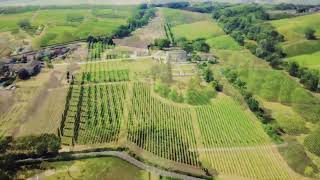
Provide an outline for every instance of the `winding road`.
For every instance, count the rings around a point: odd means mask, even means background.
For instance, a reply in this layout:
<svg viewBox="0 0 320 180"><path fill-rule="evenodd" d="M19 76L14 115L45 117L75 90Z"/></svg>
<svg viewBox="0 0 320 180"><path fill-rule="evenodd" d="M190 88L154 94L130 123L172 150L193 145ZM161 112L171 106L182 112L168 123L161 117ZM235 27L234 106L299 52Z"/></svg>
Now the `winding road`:
<svg viewBox="0 0 320 180"><path fill-rule="evenodd" d="M94 157L111 156L119 158L128 162L129 163L149 172L163 176L168 177L179 179L188 180L201 180L203 179L177 173L168 171L152 166L149 165L137 160L126 153L122 152L114 151L103 151L101 152L97 152L77 153L72 154L68 157L71 157L77 159ZM60 160L58 159L62 157L60 156L56 157L50 158L41 158L18 160L17 163L35 163L45 161L49 161Z"/></svg>

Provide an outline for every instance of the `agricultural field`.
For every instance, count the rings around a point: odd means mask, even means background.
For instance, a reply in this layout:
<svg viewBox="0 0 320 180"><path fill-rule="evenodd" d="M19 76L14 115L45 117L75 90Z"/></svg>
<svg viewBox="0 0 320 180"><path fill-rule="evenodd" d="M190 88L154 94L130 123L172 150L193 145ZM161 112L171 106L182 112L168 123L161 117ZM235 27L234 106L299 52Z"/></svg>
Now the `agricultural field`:
<svg viewBox="0 0 320 180"><path fill-rule="evenodd" d="M152 91L152 85L146 82L134 80L131 76L137 74L138 69L133 68L138 61L134 62L122 61L99 62L82 65L82 72L78 74L81 78L76 77L74 84L70 87L66 109L65 120L62 124L61 131L63 144L78 145L106 143L112 145L121 145L129 143L129 149L133 145L163 160L198 168L202 166L218 171L223 176L238 176L256 178L264 176L275 178L289 179L292 175L284 161L273 146L271 139L266 135L261 125L254 115L229 97L221 94L210 105L202 106L192 106L185 104L174 103L163 99ZM268 175L269 170L262 162L270 164L276 173ZM242 167L242 170L231 169L234 164ZM255 165L250 166L242 162L254 161ZM109 75L110 70L115 73L111 79ZM123 70L130 72L123 76ZM218 156L222 161L214 161Z"/></svg>
<svg viewBox="0 0 320 180"><path fill-rule="evenodd" d="M216 37L224 34L224 33L219 26L213 22L209 20L207 21L198 21L193 23L180 25L174 26L172 30L176 37L176 38L183 37L188 37L188 39L193 40L197 38L203 38L207 39Z"/></svg>
<svg viewBox="0 0 320 180"><path fill-rule="evenodd" d="M304 37L304 33L307 28L312 28L316 30L316 34L319 38L320 34L320 23L318 20L320 17L320 13L315 13L317 14L306 15L288 19L284 19L273 21L271 23L280 33L284 35L285 38L285 42L281 44L284 50L284 51L289 57L306 54L310 54L320 50L320 40L308 40Z"/></svg>
<svg viewBox="0 0 320 180"><path fill-rule="evenodd" d="M172 26L175 26L180 25L193 23L206 20L210 20L210 16L203 14L186 11L177 10L173 9L165 8L161 8L160 11L162 15L163 13L163 18L166 20L164 21L168 23Z"/></svg>
<svg viewBox="0 0 320 180"><path fill-rule="evenodd" d="M103 151L122 151L144 163L162 169L188 175L202 177L211 176L215 179L301 180L319 176L319 157L318 144L320 104L319 96L306 90L297 80L281 69L274 69L265 61L257 57L234 39L223 31L221 21L217 22L209 14L159 7L153 19L146 25L141 21L134 21L123 29L115 37L123 37L114 40L108 37L91 37L64 60L50 62L46 60L41 73L25 81L19 80L15 81L15 90L0 90L0 140L5 146L9 146L2 137L8 134L19 140L10 144L13 152L16 143L23 148L23 138L32 135L52 133L62 146L55 151L49 149L50 142L42 144L30 143L30 147L36 153L31 157L37 157L43 145L49 146L42 153L51 155L60 154L58 162L44 162L30 166L25 166L17 172L16 179L141 179L149 180L166 178L140 169L119 159L111 157L99 157L94 152ZM116 28L127 23L127 19L132 15L134 6L90 6L86 8L76 6L70 9L60 8L39 9L15 14L0 14L0 32L23 35L35 47L101 35L111 35ZM281 44L289 56L286 61L293 61L305 67L319 69L318 64L319 51L315 45L319 40L309 41L304 39L304 31L311 23L314 28L319 29L317 18L319 14L291 18L271 22L285 36L286 42ZM181 63L160 63L153 54L157 51L169 51L176 48L175 41L180 38L185 38L183 49L192 45L189 59ZM26 18L31 22L31 30L22 30L17 23ZM169 45L162 49L149 45L159 38ZM79 159L68 155L76 152L88 155L89 159ZM307 44L306 49L298 52L292 49ZM1 24L11 18L11 22L7 26ZM209 49L197 50L197 46L203 46ZM60 159L70 158L67 162Z"/></svg>
<svg viewBox="0 0 320 180"><path fill-rule="evenodd" d="M309 68L311 69L320 70L320 51L318 51L314 53L300 55L292 57L286 59L286 61L291 62L295 62L299 64L300 66Z"/></svg>
<svg viewBox="0 0 320 180"><path fill-rule="evenodd" d="M2 135L13 135L18 136L35 133L38 134L45 132L49 132L56 133L60 123L61 113L64 109L63 105L65 100L65 92L67 89L62 87L63 85L58 78L62 73L58 69L56 73L49 69L44 69L42 73L38 76L33 78L26 82L21 81L16 83L17 87L9 96L1 96L1 104L2 108L0 117L1 121L1 126L0 131ZM61 96L58 98L53 97L56 95ZM5 93L2 90L1 93ZM54 105L54 108L50 108Z"/></svg>
<svg viewBox="0 0 320 180"><path fill-rule="evenodd" d="M16 33L20 31L25 31L18 26L21 21L26 21L30 22L31 30L27 31L28 36L24 38L32 41L32 45L36 48L40 46L44 46L76 40L82 39L86 39L88 35L92 35L96 36L101 35L110 35L118 26L126 24L128 18L132 13L135 6L104 6L100 7L94 6L88 9L75 6L71 9L64 8L58 9L60 8L40 9L22 13L6 14L2 14L0 17L0 32L11 32Z"/></svg>

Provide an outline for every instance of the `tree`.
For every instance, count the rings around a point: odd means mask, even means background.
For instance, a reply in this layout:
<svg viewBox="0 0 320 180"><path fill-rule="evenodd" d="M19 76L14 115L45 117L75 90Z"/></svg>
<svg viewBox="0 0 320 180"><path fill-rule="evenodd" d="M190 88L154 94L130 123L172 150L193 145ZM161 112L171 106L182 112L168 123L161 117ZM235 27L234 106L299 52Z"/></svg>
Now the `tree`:
<svg viewBox="0 0 320 180"><path fill-rule="evenodd" d="M244 37L241 32L237 31L233 31L235 32L232 32L231 36L241 45L243 46L244 44Z"/></svg>
<svg viewBox="0 0 320 180"><path fill-rule="evenodd" d="M260 110L259 106L259 102L252 97L251 97L246 100L249 107L251 111L256 112L258 112Z"/></svg>
<svg viewBox="0 0 320 180"><path fill-rule="evenodd" d="M206 53L210 51L210 46L202 39L198 40L197 39L194 43L193 41L193 49L197 51L203 52L207 52Z"/></svg>
<svg viewBox="0 0 320 180"><path fill-rule="evenodd" d="M23 80L26 80L30 78L30 75L28 71L24 68L23 68L19 70L18 73L19 78Z"/></svg>
<svg viewBox="0 0 320 180"><path fill-rule="evenodd" d="M43 137L44 135L43 139L45 139L43 140L47 142L47 146L48 150L49 151L53 153L57 153L61 147L61 142L59 137L53 134L44 134Z"/></svg>
<svg viewBox="0 0 320 180"><path fill-rule="evenodd" d="M175 102L178 102L178 94L176 90L174 89L172 89L168 95L169 99L170 99Z"/></svg>
<svg viewBox="0 0 320 180"><path fill-rule="evenodd" d="M20 21L19 22L18 24L20 28L25 29L30 29L31 28L31 24L29 20L25 19L24 19Z"/></svg>
<svg viewBox="0 0 320 180"><path fill-rule="evenodd" d="M13 138L10 136L6 137L4 137L0 139L0 153L5 153L8 147L9 147L9 143L11 143Z"/></svg>
<svg viewBox="0 0 320 180"><path fill-rule="evenodd" d="M295 62L289 62L288 67L288 71L291 76L297 77L299 72L299 65Z"/></svg>
<svg viewBox="0 0 320 180"><path fill-rule="evenodd" d="M178 47L180 47L188 53L191 53L193 51L193 47L187 39L183 37L184 38L180 38L176 40L176 43Z"/></svg>
<svg viewBox="0 0 320 180"><path fill-rule="evenodd" d="M213 81L214 79L212 70L208 68L207 67L204 71L204 78L207 83L209 83Z"/></svg>
<svg viewBox="0 0 320 180"><path fill-rule="evenodd" d="M300 78L300 82L305 85L306 88L312 91L317 91L318 87L319 79L319 73L317 71L313 70L307 70L303 71L303 73Z"/></svg>
<svg viewBox="0 0 320 180"><path fill-rule="evenodd" d="M37 142L34 148L36 154L38 155L42 155L48 152L48 145L47 143L43 141L38 141L40 142Z"/></svg>
<svg viewBox="0 0 320 180"><path fill-rule="evenodd" d="M315 40L316 38L315 33L317 32L315 30L311 28L307 28L305 31L305 35L306 39L311 40Z"/></svg>
<svg viewBox="0 0 320 180"><path fill-rule="evenodd" d="M156 39L154 45L158 47L160 49L166 48L170 47L170 43L172 43L167 39Z"/></svg>

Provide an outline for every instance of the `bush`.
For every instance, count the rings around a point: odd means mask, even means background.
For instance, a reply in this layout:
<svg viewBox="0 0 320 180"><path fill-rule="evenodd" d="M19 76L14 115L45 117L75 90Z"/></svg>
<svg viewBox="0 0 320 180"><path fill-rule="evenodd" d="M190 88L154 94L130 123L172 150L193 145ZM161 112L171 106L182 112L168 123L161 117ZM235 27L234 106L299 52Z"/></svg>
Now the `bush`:
<svg viewBox="0 0 320 180"><path fill-rule="evenodd" d="M155 87L154 88L155 92L159 93L160 95L160 96L164 97L168 97L171 90L170 89L168 85L163 83L159 81L156 81Z"/></svg>
<svg viewBox="0 0 320 180"><path fill-rule="evenodd" d="M307 28L305 31L305 35L306 39L311 40L315 40L316 38L315 33L317 32L315 30L311 28Z"/></svg>

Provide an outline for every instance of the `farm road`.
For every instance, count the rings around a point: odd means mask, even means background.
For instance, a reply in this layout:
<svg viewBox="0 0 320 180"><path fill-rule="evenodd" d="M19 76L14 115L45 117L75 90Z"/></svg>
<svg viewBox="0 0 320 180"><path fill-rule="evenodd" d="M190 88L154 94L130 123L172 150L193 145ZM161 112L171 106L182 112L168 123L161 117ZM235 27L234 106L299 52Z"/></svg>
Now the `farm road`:
<svg viewBox="0 0 320 180"><path fill-rule="evenodd" d="M76 62L77 65L90 64L105 62L110 62L122 60L143 60L148 58L152 58L152 56L142 56L140 57L136 57L126 58L112 59L104 60L90 61L80 62ZM57 64L54 64L54 66L65 66L71 64L69 63L61 63Z"/></svg>
<svg viewBox="0 0 320 180"><path fill-rule="evenodd" d="M172 172L160 169L161 168L154 167L137 160L129 155L123 152L113 151L103 151L101 152L95 152L79 153L71 154L70 156L75 159L80 158L98 157L101 156L110 156L117 157L130 163L144 170L163 176L180 179L185 180L203 180L200 178L198 178ZM57 156L54 158L42 158L18 160L17 162L20 163L33 163L45 161L51 161L58 160Z"/></svg>

